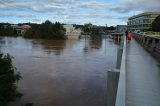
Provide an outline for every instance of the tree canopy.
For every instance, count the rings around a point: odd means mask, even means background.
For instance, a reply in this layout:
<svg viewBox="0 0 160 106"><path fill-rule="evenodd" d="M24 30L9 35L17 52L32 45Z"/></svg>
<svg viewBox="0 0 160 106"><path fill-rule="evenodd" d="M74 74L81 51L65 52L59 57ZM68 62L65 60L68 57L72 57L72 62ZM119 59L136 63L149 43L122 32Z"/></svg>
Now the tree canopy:
<svg viewBox="0 0 160 106"><path fill-rule="evenodd" d="M113 26L109 26L111 27L107 27L107 30L113 30L117 29Z"/></svg>
<svg viewBox="0 0 160 106"><path fill-rule="evenodd" d="M154 21L153 20L152 26L152 30L156 32L160 32L160 14L159 17L158 15Z"/></svg>
<svg viewBox="0 0 160 106"><path fill-rule="evenodd" d="M10 24L6 23L0 23L0 36L17 36L17 34L16 30L13 29ZM4 28L4 26L5 26L5 27Z"/></svg>
<svg viewBox="0 0 160 106"><path fill-rule="evenodd" d="M63 24L61 24L58 22L53 23L48 20L43 23L41 24L31 24L31 28L28 30L27 31L24 36L24 37L29 38L37 38L52 39L65 39L65 30L62 25Z"/></svg>
<svg viewBox="0 0 160 106"><path fill-rule="evenodd" d="M92 26L94 26L90 23L86 23L88 24L84 24L83 29L82 27L83 32L87 34L91 34L92 30Z"/></svg>
<svg viewBox="0 0 160 106"><path fill-rule="evenodd" d="M94 27L95 26L90 23L86 24L85 23L82 29L85 34L88 34L92 37L90 38L94 38L100 36L100 30L99 29Z"/></svg>

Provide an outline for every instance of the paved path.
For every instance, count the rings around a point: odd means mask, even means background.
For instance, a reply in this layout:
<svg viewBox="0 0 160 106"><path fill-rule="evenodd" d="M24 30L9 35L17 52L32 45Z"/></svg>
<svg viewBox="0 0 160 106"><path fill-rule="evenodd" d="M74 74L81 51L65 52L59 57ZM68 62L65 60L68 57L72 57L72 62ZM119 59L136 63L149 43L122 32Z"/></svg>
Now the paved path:
<svg viewBox="0 0 160 106"><path fill-rule="evenodd" d="M126 82L126 102L127 106L160 106L160 64L144 49L134 40L133 40L129 43L131 44L127 44L127 63Z"/></svg>

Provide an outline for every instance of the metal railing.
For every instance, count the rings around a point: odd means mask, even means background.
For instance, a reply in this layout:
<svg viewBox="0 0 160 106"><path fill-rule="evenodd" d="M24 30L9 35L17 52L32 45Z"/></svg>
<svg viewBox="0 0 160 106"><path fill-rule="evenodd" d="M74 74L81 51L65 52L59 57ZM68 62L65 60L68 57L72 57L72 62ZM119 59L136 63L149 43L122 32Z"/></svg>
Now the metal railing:
<svg viewBox="0 0 160 106"><path fill-rule="evenodd" d="M124 35L124 39L122 47L123 47L123 51L121 59L120 70L119 80L118 85L117 93L115 106L126 106L126 39Z"/></svg>
<svg viewBox="0 0 160 106"><path fill-rule="evenodd" d="M107 82L107 105L110 106L125 106L125 80L126 64L126 59L125 61L126 53L126 40L125 36L122 36L120 45L117 51L117 60L116 69L108 71Z"/></svg>

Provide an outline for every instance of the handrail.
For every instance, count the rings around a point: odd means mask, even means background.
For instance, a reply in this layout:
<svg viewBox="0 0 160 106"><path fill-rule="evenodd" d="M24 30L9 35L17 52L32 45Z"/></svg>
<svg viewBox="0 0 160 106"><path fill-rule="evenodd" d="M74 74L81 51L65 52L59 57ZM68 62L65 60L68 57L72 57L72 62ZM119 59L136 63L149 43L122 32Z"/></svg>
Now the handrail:
<svg viewBox="0 0 160 106"><path fill-rule="evenodd" d="M120 71L119 80L117 94L116 98L116 102L115 106L125 106L126 104L126 38L124 35L124 39L122 47L123 45L123 51L121 63Z"/></svg>

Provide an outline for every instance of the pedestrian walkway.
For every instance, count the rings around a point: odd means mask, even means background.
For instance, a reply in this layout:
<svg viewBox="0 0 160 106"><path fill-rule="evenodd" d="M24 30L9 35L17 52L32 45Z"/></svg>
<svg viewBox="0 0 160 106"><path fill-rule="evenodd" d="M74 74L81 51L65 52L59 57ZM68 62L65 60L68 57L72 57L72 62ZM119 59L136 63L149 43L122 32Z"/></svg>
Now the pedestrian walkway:
<svg viewBox="0 0 160 106"><path fill-rule="evenodd" d="M126 76L126 106L160 106L160 64L142 47L134 40L133 40L128 44L127 45L127 56L126 60L127 64L126 69L127 69Z"/></svg>

